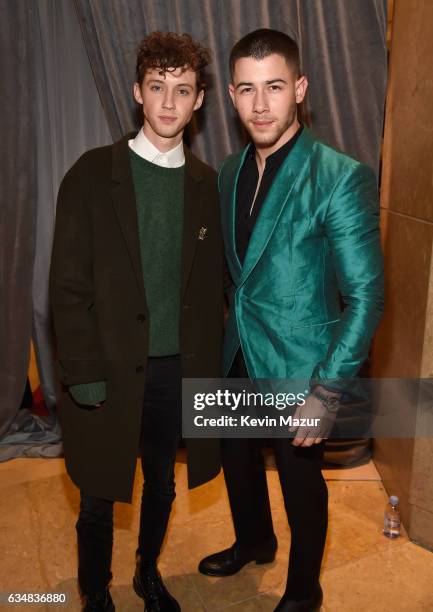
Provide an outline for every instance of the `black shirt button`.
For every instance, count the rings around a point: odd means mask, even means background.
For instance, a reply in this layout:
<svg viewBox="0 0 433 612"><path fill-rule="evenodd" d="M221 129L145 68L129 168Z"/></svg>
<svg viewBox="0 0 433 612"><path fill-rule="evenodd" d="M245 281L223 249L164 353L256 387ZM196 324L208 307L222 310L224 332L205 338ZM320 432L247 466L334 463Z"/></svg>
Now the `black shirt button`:
<svg viewBox="0 0 433 612"><path fill-rule="evenodd" d="M142 373L144 370L144 366L142 365L140 365L136 367L136 373Z"/></svg>
<svg viewBox="0 0 433 612"><path fill-rule="evenodd" d="M137 322L140 323L144 323L145 321L145 315L141 313L140 312L137 316Z"/></svg>

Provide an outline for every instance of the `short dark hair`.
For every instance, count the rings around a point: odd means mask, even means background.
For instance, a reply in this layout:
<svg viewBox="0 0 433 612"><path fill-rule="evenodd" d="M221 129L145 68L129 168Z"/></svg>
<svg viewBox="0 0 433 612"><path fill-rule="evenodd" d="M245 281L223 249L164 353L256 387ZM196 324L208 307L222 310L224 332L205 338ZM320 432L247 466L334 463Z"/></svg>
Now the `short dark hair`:
<svg viewBox="0 0 433 612"><path fill-rule="evenodd" d="M179 34L171 32L163 32L155 31L147 36L140 42L137 53L136 72L136 79L141 87L147 70L152 69L160 69L162 74L168 71L178 68L191 69L197 73L197 84L199 89L203 89L205 85L204 69L211 61L211 52L198 42L193 40L189 34Z"/></svg>
<svg viewBox="0 0 433 612"><path fill-rule="evenodd" d="M294 39L282 32L276 30L264 28L253 31L245 36L235 44L230 53L230 70L232 77L234 72L234 68L236 61L242 58L249 57L260 60L274 53L283 56L289 66L293 66L298 77L300 73L300 64L299 49L297 44Z"/></svg>

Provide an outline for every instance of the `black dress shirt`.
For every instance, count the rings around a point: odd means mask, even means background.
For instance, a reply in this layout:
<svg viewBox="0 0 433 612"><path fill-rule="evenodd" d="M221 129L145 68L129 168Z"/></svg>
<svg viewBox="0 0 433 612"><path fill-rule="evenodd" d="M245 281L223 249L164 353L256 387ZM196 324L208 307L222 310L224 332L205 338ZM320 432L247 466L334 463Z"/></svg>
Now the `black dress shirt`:
<svg viewBox="0 0 433 612"><path fill-rule="evenodd" d="M240 262L243 263L249 242L260 210L279 169L302 132L302 124L292 138L272 154L267 157L259 189L250 215L250 212L256 190L259 177L259 173L255 156L255 148L251 143L240 172L237 186L236 199L236 249Z"/></svg>

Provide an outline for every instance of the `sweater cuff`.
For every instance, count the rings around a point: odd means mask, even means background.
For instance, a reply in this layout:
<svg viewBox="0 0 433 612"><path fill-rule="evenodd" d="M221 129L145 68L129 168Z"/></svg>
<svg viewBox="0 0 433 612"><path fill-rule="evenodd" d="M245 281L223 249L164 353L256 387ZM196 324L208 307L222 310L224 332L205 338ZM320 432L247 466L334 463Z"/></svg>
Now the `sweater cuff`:
<svg viewBox="0 0 433 612"><path fill-rule="evenodd" d="M69 390L73 398L78 404L89 405L94 405L105 401L106 397L106 385L105 381L100 381L96 382L69 386Z"/></svg>

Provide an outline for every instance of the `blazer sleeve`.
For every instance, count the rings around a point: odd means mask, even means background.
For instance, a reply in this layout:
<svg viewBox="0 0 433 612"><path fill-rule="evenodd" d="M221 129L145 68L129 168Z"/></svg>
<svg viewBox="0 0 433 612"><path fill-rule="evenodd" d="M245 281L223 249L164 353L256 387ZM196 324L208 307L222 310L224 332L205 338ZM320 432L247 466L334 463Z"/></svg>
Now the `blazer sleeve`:
<svg viewBox="0 0 433 612"><path fill-rule="evenodd" d="M368 166L357 164L346 171L338 182L331 197L327 211L325 225L341 295L346 306L339 322L336 326L333 340L324 359L315 367L312 377L314 382L322 382L338 388L347 388L350 379L355 376L363 362L367 357L373 335L382 315L384 304L384 292L383 259L380 240L379 217L379 206L375 176Z"/></svg>
<svg viewBox="0 0 433 612"><path fill-rule="evenodd" d="M57 349L62 375L62 382L67 385L73 385L104 380L105 376L101 354L94 308L94 291L92 257L92 218L89 206L89 179L92 171L87 167L85 154L70 170L62 181L58 194L55 229L50 272L50 297L57 342Z"/></svg>

